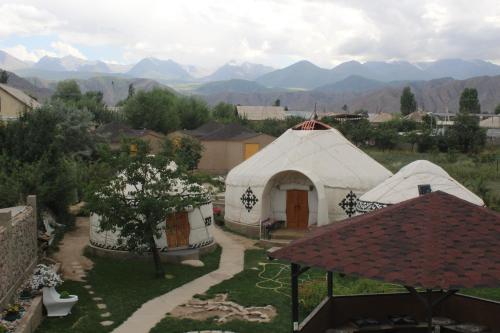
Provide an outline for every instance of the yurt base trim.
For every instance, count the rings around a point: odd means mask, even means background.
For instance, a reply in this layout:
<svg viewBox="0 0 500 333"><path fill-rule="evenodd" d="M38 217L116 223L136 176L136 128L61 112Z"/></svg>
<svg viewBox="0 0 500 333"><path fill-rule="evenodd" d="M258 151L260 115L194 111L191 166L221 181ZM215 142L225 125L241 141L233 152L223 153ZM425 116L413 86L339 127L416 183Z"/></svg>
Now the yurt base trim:
<svg viewBox="0 0 500 333"><path fill-rule="evenodd" d="M200 256L215 251L218 246L216 242L212 241L210 243L194 248L174 249L170 251L160 251L160 260L165 263L179 263L184 260L198 260ZM107 249L91 244L90 244L88 248L91 254L97 256L106 258L127 259L141 259L150 260L151 256L149 252L141 254L136 253L124 250L112 249Z"/></svg>
<svg viewBox="0 0 500 333"><path fill-rule="evenodd" d="M230 221L226 219L225 222L225 226L230 230L236 233L241 234L245 236L258 239L259 237L260 239L260 226L258 225L253 225L240 223L232 221Z"/></svg>

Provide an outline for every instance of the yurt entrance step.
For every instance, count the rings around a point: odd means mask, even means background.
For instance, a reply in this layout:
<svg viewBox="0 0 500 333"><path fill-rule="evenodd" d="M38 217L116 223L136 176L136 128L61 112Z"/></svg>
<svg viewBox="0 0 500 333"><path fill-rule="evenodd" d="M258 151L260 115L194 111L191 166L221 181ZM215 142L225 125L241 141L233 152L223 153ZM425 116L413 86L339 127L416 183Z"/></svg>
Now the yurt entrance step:
<svg viewBox="0 0 500 333"><path fill-rule="evenodd" d="M293 240L301 238L309 231L306 229L278 229L270 232L270 239L273 240Z"/></svg>

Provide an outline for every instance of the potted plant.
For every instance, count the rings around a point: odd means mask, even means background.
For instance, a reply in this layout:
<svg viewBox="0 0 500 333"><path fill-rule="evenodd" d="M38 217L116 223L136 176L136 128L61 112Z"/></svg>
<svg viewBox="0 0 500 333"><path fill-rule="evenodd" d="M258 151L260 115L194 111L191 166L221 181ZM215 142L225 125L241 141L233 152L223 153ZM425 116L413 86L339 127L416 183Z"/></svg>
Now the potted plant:
<svg viewBox="0 0 500 333"><path fill-rule="evenodd" d="M3 319L7 321L14 321L20 318L20 314L21 308L19 304L12 304L14 305L9 305L7 309L5 311L5 315L4 313Z"/></svg>
<svg viewBox="0 0 500 333"><path fill-rule="evenodd" d="M34 290L42 289L43 293L43 303L47 311L47 316L51 317L58 316L65 316L70 313L71 309L78 300L78 296L68 294L64 299L56 290L55 287L62 284L62 280L52 267L41 264L39 264L33 274L31 281L31 288Z"/></svg>
<svg viewBox="0 0 500 333"><path fill-rule="evenodd" d="M24 288L21 292L19 296L20 300L28 300L34 297L33 296L31 289L28 288Z"/></svg>

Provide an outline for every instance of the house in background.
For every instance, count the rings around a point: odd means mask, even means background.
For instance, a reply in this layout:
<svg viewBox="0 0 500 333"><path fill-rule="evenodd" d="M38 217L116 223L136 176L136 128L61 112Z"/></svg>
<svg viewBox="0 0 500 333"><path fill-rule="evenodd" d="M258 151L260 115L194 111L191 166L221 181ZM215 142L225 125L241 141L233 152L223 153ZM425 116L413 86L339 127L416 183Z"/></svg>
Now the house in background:
<svg viewBox="0 0 500 333"><path fill-rule="evenodd" d="M259 121L267 119L274 119L281 120L285 119L287 115L284 107L278 106L246 106L236 105L237 111L239 117L244 118L251 121Z"/></svg>
<svg viewBox="0 0 500 333"><path fill-rule="evenodd" d="M166 139L166 135L154 131L145 129L139 130L134 129L125 124L117 122L113 122L101 126L96 129L95 133L107 142L113 150L121 148L122 140L133 138L140 139L148 142L152 153L155 154L160 152Z"/></svg>
<svg viewBox="0 0 500 333"><path fill-rule="evenodd" d="M25 111L29 111L42 106L39 102L22 91L5 84L0 84L0 121L6 121L18 119L21 114Z"/></svg>
<svg viewBox="0 0 500 333"><path fill-rule="evenodd" d="M198 165L198 169L204 171L214 174L224 174L234 167L250 157L276 139L269 135L256 132L241 125L236 123L226 124L222 124L215 122L209 122L194 130L177 131L168 135L173 138L184 136L190 136L200 140L204 148L201 159Z"/></svg>

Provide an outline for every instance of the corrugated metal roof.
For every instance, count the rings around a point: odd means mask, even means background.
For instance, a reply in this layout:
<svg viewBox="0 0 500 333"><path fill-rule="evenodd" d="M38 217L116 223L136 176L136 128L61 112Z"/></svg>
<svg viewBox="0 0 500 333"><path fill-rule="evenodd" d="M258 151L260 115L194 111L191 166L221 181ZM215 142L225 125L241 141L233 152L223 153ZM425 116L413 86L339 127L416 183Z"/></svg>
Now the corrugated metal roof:
<svg viewBox="0 0 500 333"><path fill-rule="evenodd" d="M284 107L278 106L244 106L238 105L237 108L238 115L252 121L255 121L269 119L281 119L279 120L285 119L286 113Z"/></svg>
<svg viewBox="0 0 500 333"><path fill-rule="evenodd" d="M4 84L0 84L0 88L27 106L31 108L37 108L41 106L41 104L33 98L28 95L22 91L18 89L8 85Z"/></svg>
<svg viewBox="0 0 500 333"><path fill-rule="evenodd" d="M438 191L327 226L318 228L306 237L270 254L271 257L311 267L319 267L327 270L415 287L453 289L500 286L500 214L486 208L478 206L443 192Z"/></svg>

